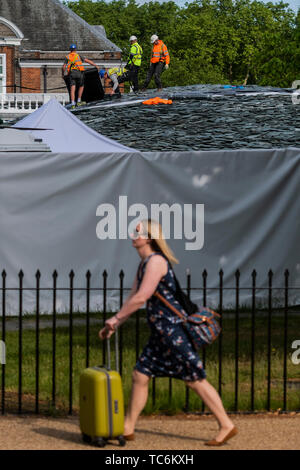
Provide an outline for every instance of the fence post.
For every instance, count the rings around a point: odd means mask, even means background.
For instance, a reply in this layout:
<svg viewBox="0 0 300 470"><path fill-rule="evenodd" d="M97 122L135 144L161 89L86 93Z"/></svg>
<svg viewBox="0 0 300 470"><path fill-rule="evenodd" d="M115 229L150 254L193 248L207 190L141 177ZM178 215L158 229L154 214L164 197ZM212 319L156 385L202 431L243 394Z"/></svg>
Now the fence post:
<svg viewBox="0 0 300 470"><path fill-rule="evenodd" d="M2 340L5 345L6 335L6 272L4 269L2 272ZM2 415L6 414L5 413L5 364L2 364L2 407L1 405L2 411Z"/></svg>
<svg viewBox="0 0 300 470"><path fill-rule="evenodd" d="M268 362L267 383L267 410L270 411L271 393L271 327L272 305L272 282L273 274L272 270L269 270L268 276L269 280L268 294L268 305L269 303L268 310Z"/></svg>
<svg viewBox="0 0 300 470"><path fill-rule="evenodd" d="M107 280L108 274L106 270L104 270L103 275L103 328L104 326L106 321L107 309ZM105 341L103 341L102 350L103 365L105 365L106 359L106 346Z"/></svg>
<svg viewBox="0 0 300 470"><path fill-rule="evenodd" d="M208 274L206 268L203 272L203 306L207 307L207 278ZM202 357L203 367L205 371L206 363L206 353L205 348L203 348L202 353ZM203 400L202 402L202 412L206 411L205 410L205 405Z"/></svg>
<svg viewBox="0 0 300 470"><path fill-rule="evenodd" d="M55 407L56 403L56 298L57 280L58 274L56 270L53 273L53 314L52 337L52 406Z"/></svg>
<svg viewBox="0 0 300 470"><path fill-rule="evenodd" d="M39 270L38 270L36 274L36 388L35 409L35 413L38 414L39 412L39 330L40 298L40 280L41 274Z"/></svg>
<svg viewBox="0 0 300 470"><path fill-rule="evenodd" d="M87 281L86 290L86 368L90 367L89 366L89 356L90 336L90 288L91 272L88 270L86 274L86 283Z"/></svg>
<svg viewBox="0 0 300 470"><path fill-rule="evenodd" d="M219 336L219 352L218 350L219 358L219 376L218 380L219 382L218 387L218 391L221 398L222 394L222 348L223 326L223 277L224 273L222 269L219 272L219 280L220 278L219 287L219 301L220 307L219 311L220 315L220 322L221 332Z"/></svg>
<svg viewBox="0 0 300 470"><path fill-rule="evenodd" d="M19 374L18 395L18 413L21 414L22 412L22 347L23 349L22 340L22 321L23 299L23 282L24 274L22 270L19 273Z"/></svg>
<svg viewBox="0 0 300 470"><path fill-rule="evenodd" d="M187 294L190 299L191 296L191 276L190 269L187 268L186 272L187 278ZM189 406L190 390L188 386L186 386L185 406L185 412L188 412L189 410Z"/></svg>
<svg viewBox="0 0 300 470"><path fill-rule="evenodd" d="M239 376L239 288L240 272L238 269L235 274L236 280L236 313L235 334L235 405L234 407L235 411L238 411L238 398Z"/></svg>
<svg viewBox="0 0 300 470"><path fill-rule="evenodd" d="M120 374L122 377L123 365L123 330L122 326L120 326L119 331L120 332L119 339L119 364ZM123 291L124 287L123 286L124 278L124 274L123 270L121 270L120 275L120 309L122 308L123 302ZM116 361L117 363L117 359L116 357Z"/></svg>
<svg viewBox="0 0 300 470"><path fill-rule="evenodd" d="M73 289L74 277L75 275L73 270L72 269L69 275L70 281L70 301L69 324L69 414L72 415L73 388Z"/></svg>
<svg viewBox="0 0 300 470"><path fill-rule="evenodd" d="M288 321L288 301L289 279L289 272L286 268L284 275L285 275L285 295L284 318L284 353L283 376L283 388L284 386L283 395L283 411L287 411L287 343Z"/></svg>
<svg viewBox="0 0 300 470"><path fill-rule="evenodd" d="M253 413L254 409L255 389L255 327L256 293L256 277L257 275L256 270L253 270L252 275L252 316L251 321L252 325L251 330L251 410Z"/></svg>

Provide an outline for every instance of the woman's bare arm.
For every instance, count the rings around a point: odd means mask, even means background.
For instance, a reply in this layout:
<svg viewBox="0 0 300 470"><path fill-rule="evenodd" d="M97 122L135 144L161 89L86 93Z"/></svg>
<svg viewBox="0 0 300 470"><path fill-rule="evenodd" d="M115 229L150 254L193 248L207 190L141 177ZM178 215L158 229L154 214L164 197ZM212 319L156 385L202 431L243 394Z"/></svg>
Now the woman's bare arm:
<svg viewBox="0 0 300 470"><path fill-rule="evenodd" d="M137 276L136 276L133 283L132 287L128 296L123 304L123 307L126 306L129 301L136 292L137 290Z"/></svg>
<svg viewBox="0 0 300 470"><path fill-rule="evenodd" d="M162 277L166 275L168 268L167 261L161 256L153 256L147 264L143 280L140 287L137 292L130 296L117 314L108 320L105 324L107 328L113 332L116 326L118 326L128 319L130 315L143 306L148 299L153 295Z"/></svg>

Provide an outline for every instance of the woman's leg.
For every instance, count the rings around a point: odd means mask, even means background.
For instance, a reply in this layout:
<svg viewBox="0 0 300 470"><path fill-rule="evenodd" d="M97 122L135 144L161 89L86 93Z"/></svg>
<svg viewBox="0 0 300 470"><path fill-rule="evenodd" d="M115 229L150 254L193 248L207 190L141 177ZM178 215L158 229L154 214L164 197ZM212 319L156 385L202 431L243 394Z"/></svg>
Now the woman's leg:
<svg viewBox="0 0 300 470"><path fill-rule="evenodd" d="M150 377L134 369L132 376L132 387L130 400L127 411L125 419L125 423L124 434L127 435L132 434L134 431L136 422L139 416L146 404L148 396L148 386L150 379Z"/></svg>
<svg viewBox="0 0 300 470"><path fill-rule="evenodd" d="M205 404L210 410L213 413L219 424L220 428L218 435L216 437L216 441L222 441L223 439L234 426L233 422L230 419L225 410L221 399L219 395L215 389L206 379L202 379L194 382L186 382L187 385L198 394Z"/></svg>

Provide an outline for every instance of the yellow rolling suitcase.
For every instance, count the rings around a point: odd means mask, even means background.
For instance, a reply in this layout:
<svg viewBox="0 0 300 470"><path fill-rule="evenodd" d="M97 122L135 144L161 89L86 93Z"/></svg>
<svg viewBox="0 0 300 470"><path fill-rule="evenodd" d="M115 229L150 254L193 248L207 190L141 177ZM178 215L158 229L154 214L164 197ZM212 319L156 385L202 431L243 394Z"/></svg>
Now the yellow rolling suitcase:
<svg viewBox="0 0 300 470"><path fill-rule="evenodd" d="M118 439L120 445L124 446L126 442L123 435L124 431L124 405L122 383L119 372L118 361L118 338L116 332L115 336L116 346L116 367L117 371L112 371L110 367L110 340L107 340L108 363L108 367L90 367L84 370L80 377L80 427L84 442L90 443L100 447L104 447L109 439Z"/></svg>

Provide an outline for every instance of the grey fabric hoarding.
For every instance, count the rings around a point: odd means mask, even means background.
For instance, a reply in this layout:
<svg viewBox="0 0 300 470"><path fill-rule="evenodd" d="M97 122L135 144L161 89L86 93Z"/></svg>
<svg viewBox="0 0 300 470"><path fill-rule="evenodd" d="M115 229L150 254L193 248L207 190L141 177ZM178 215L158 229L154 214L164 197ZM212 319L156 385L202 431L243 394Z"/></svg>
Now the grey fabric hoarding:
<svg viewBox="0 0 300 470"><path fill-rule="evenodd" d="M278 150L253 150L192 152L83 154L16 153L0 154L0 269L7 272L6 287L18 287L18 272L22 269L24 273L23 287L35 287L35 274L38 268L41 272L41 288L52 287L52 273L56 269L58 273L58 287L69 287L69 270L75 271L74 287L84 288L86 284L85 273L89 269L92 275L91 286L97 288L102 287L102 274L105 268L108 273L108 288L119 288L119 270L125 270L124 286L131 287L139 259L129 239L103 240L97 239L96 228L101 218L96 215L98 206L105 203L114 205L119 218L119 196L127 196L127 205L144 204L150 213L151 204L179 204L183 209L185 204L204 204L204 246L199 250L186 250L187 240L170 239L170 244L181 263L175 268L180 280L185 280L185 270L189 268L192 275L192 287L202 287L202 269L208 270L207 286L219 287L219 269L224 270L224 285L235 287L234 274L237 269L241 270L240 287L251 287L251 271L257 269L257 287L266 287L268 269L274 271L273 286L284 286L284 269L290 269L290 285L300 287L300 252L299 247L300 207L299 183L300 175L300 149L290 148ZM18 291L6 291L7 314L18 312ZM33 311L35 307L35 292L24 291L24 311ZM52 312L52 293L43 292L41 298L41 311ZM68 311L69 297L67 291L59 291L57 307L61 311ZM85 308L85 291L76 291L74 295L74 307ZM91 308L102 307L101 292L91 291ZM119 297L118 291L109 291L109 307L117 308ZM225 291L224 305L234 305L235 291ZM215 306L218 301L218 291L208 291L208 301ZM295 290L290 295L290 302L300 302L300 292ZM251 291L241 291L241 303L250 298ZM202 297L201 291L195 291L192 296L199 301ZM135 218L128 216L128 223Z"/></svg>

